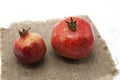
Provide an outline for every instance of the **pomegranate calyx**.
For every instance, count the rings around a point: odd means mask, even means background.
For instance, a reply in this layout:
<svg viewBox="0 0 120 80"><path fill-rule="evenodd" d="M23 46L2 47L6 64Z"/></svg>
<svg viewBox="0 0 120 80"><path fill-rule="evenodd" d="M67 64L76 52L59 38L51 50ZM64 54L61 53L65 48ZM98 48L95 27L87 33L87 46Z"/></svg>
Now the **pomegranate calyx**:
<svg viewBox="0 0 120 80"><path fill-rule="evenodd" d="M66 21L65 21L67 24L70 30L74 31L76 28L76 19L74 22L72 16L70 19L71 21L70 22Z"/></svg>
<svg viewBox="0 0 120 80"><path fill-rule="evenodd" d="M28 32L31 28L30 26L28 29L24 29L24 27L22 31L19 30L19 34L20 36L24 36L24 35L28 34Z"/></svg>

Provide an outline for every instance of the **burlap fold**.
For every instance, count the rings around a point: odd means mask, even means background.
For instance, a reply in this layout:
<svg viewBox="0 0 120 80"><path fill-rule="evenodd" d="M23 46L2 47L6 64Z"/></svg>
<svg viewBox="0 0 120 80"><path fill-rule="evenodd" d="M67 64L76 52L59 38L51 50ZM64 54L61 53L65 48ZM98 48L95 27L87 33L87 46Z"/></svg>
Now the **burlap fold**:
<svg viewBox="0 0 120 80"><path fill-rule="evenodd" d="M117 71L114 64L107 46L106 45L105 41L102 39L96 28L91 21L88 16L79 16L89 21L93 27L93 29L95 33L95 47L91 55L84 59L76 61L72 61L62 58L57 55L56 55L51 46L51 35L53 27L59 20L49 20L45 22L36 21L36 22L29 21L25 21L18 23L14 23L7 29L2 29L2 35L1 33L2 41L2 80L113 80L113 73L114 75ZM22 29L22 27L26 28L31 27L30 33L31 32L35 32L40 34L44 39L47 46L47 50L46 54L44 58L40 63L33 65L27 65L22 63L17 60L13 53L12 48L13 41L19 36L18 31L18 29Z"/></svg>

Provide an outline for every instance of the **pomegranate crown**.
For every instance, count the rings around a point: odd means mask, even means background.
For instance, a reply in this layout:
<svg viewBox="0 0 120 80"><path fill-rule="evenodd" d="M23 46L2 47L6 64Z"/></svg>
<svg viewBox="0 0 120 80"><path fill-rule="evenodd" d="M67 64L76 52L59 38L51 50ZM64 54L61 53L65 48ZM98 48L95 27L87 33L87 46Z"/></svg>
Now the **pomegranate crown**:
<svg viewBox="0 0 120 80"><path fill-rule="evenodd" d="M28 29L24 29L24 27L22 31L19 30L19 35L22 36L28 33L28 32L31 28L30 26Z"/></svg>
<svg viewBox="0 0 120 80"><path fill-rule="evenodd" d="M71 16L70 21L71 22L69 22L65 20L65 21L70 29L70 30L74 31L76 28L76 19L75 22Z"/></svg>

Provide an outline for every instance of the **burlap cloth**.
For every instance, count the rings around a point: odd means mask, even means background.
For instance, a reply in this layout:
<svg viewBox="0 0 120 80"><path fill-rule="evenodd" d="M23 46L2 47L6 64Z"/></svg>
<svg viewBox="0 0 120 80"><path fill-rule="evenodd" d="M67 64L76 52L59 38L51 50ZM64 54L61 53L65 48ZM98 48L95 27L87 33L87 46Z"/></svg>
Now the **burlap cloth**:
<svg viewBox="0 0 120 80"><path fill-rule="evenodd" d="M95 33L95 47L91 55L84 59L77 61L73 61L62 58L55 54L55 53L52 48L50 43L51 41L51 34L53 27L58 21L57 19L55 20L50 20L43 22L38 21L34 22L30 21L26 21L18 23L14 23L7 29L2 29L2 36L1 34L2 40L2 80L113 80L113 76L117 71L115 67L114 63L112 59L109 51L104 40L101 37L96 28L91 21L88 16L79 16L81 17L88 20L92 25ZM43 37L45 41L47 46L47 50L46 54L44 58L40 63L33 65L27 65L20 62L19 62L13 54L12 47L13 41L19 36L18 32L18 28L21 29L23 29L20 27L27 27L25 28L31 27L30 33L31 32L35 32L39 33Z"/></svg>

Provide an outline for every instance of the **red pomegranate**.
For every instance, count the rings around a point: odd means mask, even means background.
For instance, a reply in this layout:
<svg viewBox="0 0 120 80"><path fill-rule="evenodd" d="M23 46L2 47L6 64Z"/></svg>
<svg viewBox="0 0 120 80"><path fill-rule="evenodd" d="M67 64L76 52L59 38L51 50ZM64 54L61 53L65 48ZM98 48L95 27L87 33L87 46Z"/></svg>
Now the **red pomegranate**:
<svg viewBox="0 0 120 80"><path fill-rule="evenodd" d="M25 63L31 64L36 63L41 60L44 56L46 51L46 47L45 43L40 35L36 33L29 33L28 31L30 28L29 29L25 30L27 29L23 29L22 33L21 31L19 31L20 37L19 37L14 41L13 46L13 51L16 57L21 61Z"/></svg>
<svg viewBox="0 0 120 80"><path fill-rule="evenodd" d="M67 17L69 18L65 18L65 19L60 21L55 25L53 29L51 43L53 48L56 52L58 54L61 56L62 56L69 59L77 60L83 58L84 58L90 54L94 47L95 41L94 36L94 32L93 32L91 24L86 20L81 18L75 17Z"/></svg>

